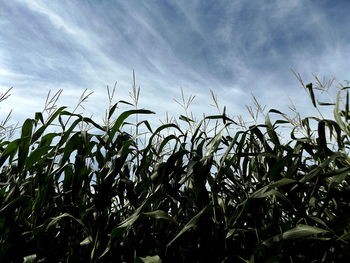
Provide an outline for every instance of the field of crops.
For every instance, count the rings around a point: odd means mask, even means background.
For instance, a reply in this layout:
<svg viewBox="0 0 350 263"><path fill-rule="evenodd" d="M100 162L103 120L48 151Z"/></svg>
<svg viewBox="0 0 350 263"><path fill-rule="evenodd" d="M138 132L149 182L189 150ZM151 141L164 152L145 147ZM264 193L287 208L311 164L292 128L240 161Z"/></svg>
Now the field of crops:
<svg viewBox="0 0 350 263"><path fill-rule="evenodd" d="M334 108L334 118L326 119L321 116L293 120L277 110L266 112L263 123L239 123L228 116L224 107L218 115L204 117L202 121L196 121L188 114L155 127L146 121L152 112L138 107L139 90L133 89L134 101L112 103L106 113L106 121L102 124L62 107L56 107L55 97L48 99L45 111L25 120L20 129L20 134L8 140L4 135L0 143L0 262L252 262L345 262L350 259L350 168L349 147L350 129L349 96L347 87L342 87L334 103L321 103L315 97L312 83L304 86L315 108L323 107ZM279 126L290 125L289 136L282 139L279 133ZM183 97L183 107L192 99ZM113 102L113 91L109 91L110 102ZM131 108L121 112L120 106Z"/></svg>

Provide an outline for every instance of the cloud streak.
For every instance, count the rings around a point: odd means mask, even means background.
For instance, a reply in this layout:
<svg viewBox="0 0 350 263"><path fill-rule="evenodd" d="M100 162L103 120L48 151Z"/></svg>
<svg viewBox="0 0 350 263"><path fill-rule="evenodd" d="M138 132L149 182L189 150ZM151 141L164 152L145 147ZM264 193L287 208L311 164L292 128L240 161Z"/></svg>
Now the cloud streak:
<svg viewBox="0 0 350 263"><path fill-rule="evenodd" d="M171 99L179 96L179 88L183 88L187 94L197 94L196 113L207 112L210 99L208 89L213 89L218 95L219 99L237 114L244 113L244 104L249 104L252 91L268 107L286 108L287 95L297 100L300 107L306 108L307 100L290 70L298 71L306 81L312 81L311 73L328 76L335 75L341 81L348 78L350 61L343 56L350 53L350 33L345 22L337 18L336 14L343 14L350 7L348 1L339 1L335 4L328 1L288 1L277 0L265 2L231 1L226 0L188 1L96 1L5 1L0 4L0 28L2 32L0 39L0 88L15 87L11 104L17 103L32 105L21 110L18 116L35 107L39 100L43 101L49 89L63 88L78 99L80 93L86 88L94 90L97 102L105 95L105 86L118 80L119 96L127 96L132 80L132 69L136 70L138 82L142 87L141 105L162 113L168 109L175 113L177 105ZM98 115L106 104L93 107L93 111Z"/></svg>

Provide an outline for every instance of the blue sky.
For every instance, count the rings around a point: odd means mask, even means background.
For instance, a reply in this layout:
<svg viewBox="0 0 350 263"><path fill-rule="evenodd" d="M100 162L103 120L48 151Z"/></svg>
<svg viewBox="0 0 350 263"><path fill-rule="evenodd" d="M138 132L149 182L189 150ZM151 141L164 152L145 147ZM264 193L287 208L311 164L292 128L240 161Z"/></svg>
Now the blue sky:
<svg viewBox="0 0 350 263"><path fill-rule="evenodd" d="M309 103L306 93L291 72L291 68L300 74L306 83L313 81L312 74L328 79L334 76L341 82L349 80L350 58L350 31L347 19L350 1L302 0L273 0L259 1L237 0L233 1L223 0L190 1L186 0L127 0L79 0L13 0L0 2L0 91L14 86L10 99L1 105L2 116L10 109L14 109L14 118L21 119L42 109L48 90L64 89L60 104L74 106L82 92L86 88L94 92L86 107L97 119L101 119L107 102L106 85L113 86L117 80L117 99L126 99L132 83L132 69L136 72L137 83L141 86L141 97L140 106L157 112L162 117L166 110L175 115L181 109L172 99L180 97L180 87L188 95L196 95L192 110L197 114L212 112L209 88L216 92L220 105L226 105L232 115L245 114L244 104L251 104L251 92L270 108L286 109L289 95L302 112L307 112Z"/></svg>

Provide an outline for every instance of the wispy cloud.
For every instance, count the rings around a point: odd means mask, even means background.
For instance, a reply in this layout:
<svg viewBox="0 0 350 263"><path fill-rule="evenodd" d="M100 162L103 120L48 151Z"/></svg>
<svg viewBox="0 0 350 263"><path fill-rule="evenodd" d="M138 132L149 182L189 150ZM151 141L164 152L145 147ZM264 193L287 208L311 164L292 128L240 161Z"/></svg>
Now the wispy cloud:
<svg viewBox="0 0 350 263"><path fill-rule="evenodd" d="M268 107L285 108L288 95L296 100L300 107L305 109L307 102L305 95L292 74L291 69L300 73L307 83L312 80L312 73L329 76L335 75L341 81L348 78L350 62L345 56L350 53L348 24L336 14L344 15L350 6L346 0L333 3L329 1L285 1L279 0L258 2L221 0L197 1L120 1L79 2L66 0L56 1L43 1L18 0L0 2L0 86L4 88L14 86L13 102L23 106L27 100L32 108L14 109L23 114L37 105L39 100L43 101L49 89L65 88L65 92L78 98L81 91L88 87L96 92L91 100L99 101L105 94L105 86L118 81L118 96L127 96L132 80L132 70L136 69L137 79L142 89L141 105L149 107L161 113L167 110L175 111L177 106L171 99L180 95L180 87L188 94L197 94L196 113L206 112L210 101L209 88L215 91L221 101L238 114L244 113L244 104L249 104L252 91ZM99 114L106 104L93 103L95 114Z"/></svg>

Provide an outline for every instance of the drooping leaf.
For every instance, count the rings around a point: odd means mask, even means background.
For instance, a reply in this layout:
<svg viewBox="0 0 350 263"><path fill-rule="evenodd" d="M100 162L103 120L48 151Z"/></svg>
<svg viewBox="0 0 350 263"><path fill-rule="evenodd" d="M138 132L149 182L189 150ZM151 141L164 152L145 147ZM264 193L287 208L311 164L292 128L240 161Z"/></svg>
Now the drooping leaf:
<svg viewBox="0 0 350 263"><path fill-rule="evenodd" d="M126 111L119 115L110 131L109 138L107 142L107 144L110 144L116 133L122 126L122 125L126 118L127 118L131 115L138 114L154 114L154 112L148 110L140 109L138 110L132 110Z"/></svg>
<svg viewBox="0 0 350 263"><path fill-rule="evenodd" d="M310 83L306 85L307 90L308 89L312 102L313 106L316 108L317 108L316 103L315 96L313 90L312 83Z"/></svg>

